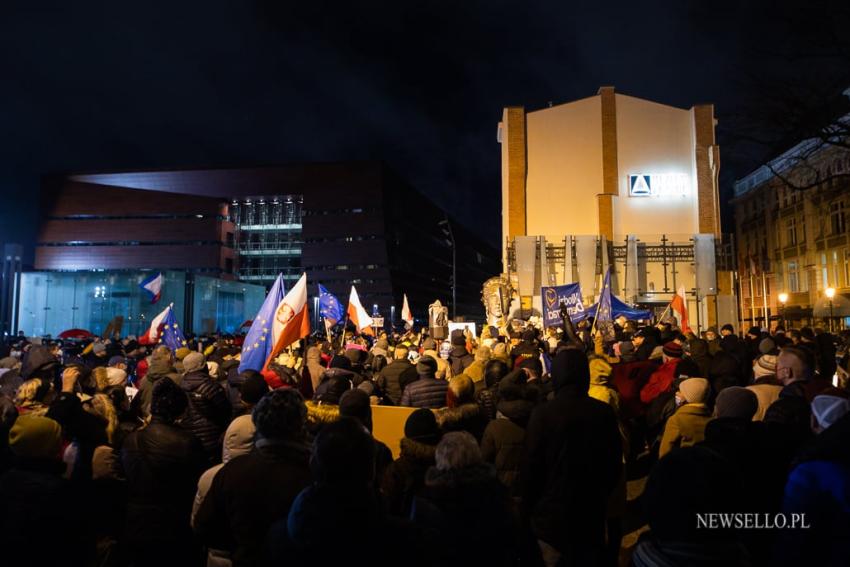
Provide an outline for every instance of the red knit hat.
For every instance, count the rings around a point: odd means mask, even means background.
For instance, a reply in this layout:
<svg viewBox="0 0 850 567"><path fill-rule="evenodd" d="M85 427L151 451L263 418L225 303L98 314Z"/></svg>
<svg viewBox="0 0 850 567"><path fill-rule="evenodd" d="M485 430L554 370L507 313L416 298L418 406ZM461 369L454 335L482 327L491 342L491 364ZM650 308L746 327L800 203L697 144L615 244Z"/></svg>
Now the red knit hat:
<svg viewBox="0 0 850 567"><path fill-rule="evenodd" d="M681 358L683 354L682 346L677 343L673 341L669 341L663 345L663 353L669 357L676 358Z"/></svg>

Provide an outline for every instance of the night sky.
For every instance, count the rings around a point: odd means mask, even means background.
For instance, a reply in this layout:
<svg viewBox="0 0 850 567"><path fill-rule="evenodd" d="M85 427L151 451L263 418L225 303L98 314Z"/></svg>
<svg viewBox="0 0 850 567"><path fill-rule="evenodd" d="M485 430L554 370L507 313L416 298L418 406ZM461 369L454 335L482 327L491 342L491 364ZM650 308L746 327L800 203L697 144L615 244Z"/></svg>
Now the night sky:
<svg viewBox="0 0 850 567"><path fill-rule="evenodd" d="M722 195L730 193L731 183L781 147L784 126L754 112L765 93L782 93L788 80L833 92L849 84L850 55L833 56L849 28L835 12L838 2L740 2L503 2L491 0L364 2L199 1L135 2L98 1L5 5L0 22L0 57L4 78L0 92L2 218L0 241L25 243L30 259L37 226L40 182L45 175L62 172L169 167L211 167L357 159L384 159L413 185L498 246L499 230L500 155L495 132L503 105L522 105L532 109L594 95L600 85L614 85L619 92L682 107L715 102L722 157ZM764 147L742 141L757 134L773 141Z"/></svg>

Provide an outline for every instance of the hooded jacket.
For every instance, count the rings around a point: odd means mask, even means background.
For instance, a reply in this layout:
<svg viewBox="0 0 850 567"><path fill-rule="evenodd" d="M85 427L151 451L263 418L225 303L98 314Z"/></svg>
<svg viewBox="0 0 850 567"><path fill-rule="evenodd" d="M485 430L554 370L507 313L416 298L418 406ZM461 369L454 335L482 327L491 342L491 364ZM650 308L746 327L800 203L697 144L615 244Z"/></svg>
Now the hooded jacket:
<svg viewBox="0 0 850 567"><path fill-rule="evenodd" d="M450 350L448 358L448 362L451 372L451 376L456 376L463 373L474 361L473 355L468 352L464 346L456 345Z"/></svg>
<svg viewBox="0 0 850 567"><path fill-rule="evenodd" d="M518 497L520 493L520 477L523 449L526 433L525 429L534 407L532 402L523 399L501 400L497 405L498 417L487 425L481 443L481 449L484 460L494 465L499 479L508 490L511 496Z"/></svg>
<svg viewBox="0 0 850 567"><path fill-rule="evenodd" d="M143 382L137 395L134 399L134 405L138 404L139 410L142 416L149 416L153 391L154 387L159 380L166 377L171 379L178 385L182 382L182 377L175 371L169 359L164 357L150 357L148 369Z"/></svg>
<svg viewBox="0 0 850 567"><path fill-rule="evenodd" d="M409 517L414 497L419 494L424 486L424 482L426 471L435 464L435 455L436 445L428 444L405 437L400 440L400 457L390 464L385 471L381 483L381 489L385 499L388 512L393 515L400 517Z"/></svg>
<svg viewBox="0 0 850 567"><path fill-rule="evenodd" d="M581 350L564 349L553 360L551 373L555 389L555 398L534 409L528 424L521 476L523 504L536 537L561 550L574 546L600 547L604 542L604 527L608 499L619 480L622 467L622 444L616 416L610 406L588 396L589 372L586 356Z"/></svg>
<svg viewBox="0 0 850 567"><path fill-rule="evenodd" d="M686 403L678 408L674 414L667 420L659 447L659 457L662 457L674 448L692 446L704 440L706 426L711 419L711 414L707 407L704 403Z"/></svg>
<svg viewBox="0 0 850 567"><path fill-rule="evenodd" d="M480 444L484 431L488 424L488 420L477 403L473 401L453 407L445 407L437 411L435 416L438 424L443 433L455 431L465 431L471 434Z"/></svg>

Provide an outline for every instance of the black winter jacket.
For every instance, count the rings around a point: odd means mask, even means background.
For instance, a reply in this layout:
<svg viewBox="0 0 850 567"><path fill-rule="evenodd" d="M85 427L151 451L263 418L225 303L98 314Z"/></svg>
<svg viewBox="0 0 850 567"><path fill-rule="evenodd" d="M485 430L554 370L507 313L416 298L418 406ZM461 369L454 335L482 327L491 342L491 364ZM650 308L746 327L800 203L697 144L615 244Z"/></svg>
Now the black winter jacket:
<svg viewBox="0 0 850 567"><path fill-rule="evenodd" d="M401 399L403 392L408 385L418 379L415 367L411 362L406 359L400 359L392 362L380 371L376 377L375 381L379 388L392 400L393 404L398 405Z"/></svg>
<svg viewBox="0 0 850 567"><path fill-rule="evenodd" d="M446 406L446 398L448 387L448 382L434 377L427 377L423 376L406 387L403 393L399 405L411 407L435 409Z"/></svg>
<svg viewBox="0 0 850 567"><path fill-rule="evenodd" d="M151 423L146 427L130 434L124 442L121 453L121 459L128 487L126 520L124 541L132 547L143 548L155 545L169 546L174 545L184 546L193 541L189 522L198 479L207 466L202 446L196 437L184 429L153 416Z"/></svg>
<svg viewBox="0 0 850 567"><path fill-rule="evenodd" d="M311 482L309 466L309 446L299 442L266 442L260 439L251 453L233 459L218 471L198 512L195 521L195 530L208 547L230 551L234 567L261 565L264 556L266 535L272 523L281 518L286 518L290 508L298 493Z"/></svg>
<svg viewBox="0 0 850 567"><path fill-rule="evenodd" d="M616 416L612 408L606 403L590 398L587 393L587 383L563 386L550 401L534 409L528 424L521 477L523 502L536 536L560 550L578 546L602 546L604 542L604 527L608 498L619 480L622 464L622 444Z"/></svg>
<svg viewBox="0 0 850 567"><path fill-rule="evenodd" d="M461 346L454 346L450 352L447 362L448 362L451 369L451 376L457 376L463 373L465 369L471 365L474 361L474 356L467 351L465 347Z"/></svg>
<svg viewBox="0 0 850 567"><path fill-rule="evenodd" d="M532 402L524 400L499 401L498 408L500 417L490 422L485 429L481 446L482 455L484 460L495 465L499 480L509 489L511 496L519 496L520 492L519 480L525 436L525 428L534 406Z"/></svg>
<svg viewBox="0 0 850 567"><path fill-rule="evenodd" d="M220 458L222 437L231 417L231 406L226 393L220 384L214 382L205 369L184 374L180 387L186 392L189 402L187 411L180 424L191 432L200 440L209 459L218 462Z"/></svg>

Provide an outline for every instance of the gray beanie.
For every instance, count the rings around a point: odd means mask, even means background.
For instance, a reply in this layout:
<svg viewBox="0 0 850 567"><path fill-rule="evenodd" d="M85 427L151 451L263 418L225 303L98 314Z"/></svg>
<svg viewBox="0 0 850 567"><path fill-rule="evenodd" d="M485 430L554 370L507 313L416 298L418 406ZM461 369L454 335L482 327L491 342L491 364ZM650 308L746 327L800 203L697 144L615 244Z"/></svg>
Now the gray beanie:
<svg viewBox="0 0 850 567"><path fill-rule="evenodd" d="M204 355L198 352L191 352L185 356L182 362L184 371L184 373L194 372L203 368L206 362Z"/></svg>

